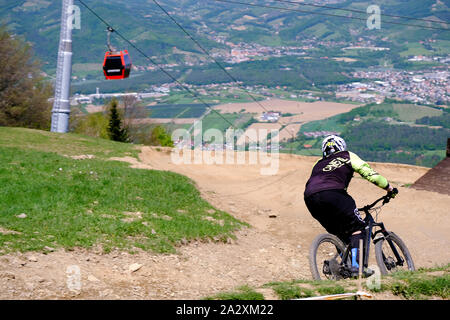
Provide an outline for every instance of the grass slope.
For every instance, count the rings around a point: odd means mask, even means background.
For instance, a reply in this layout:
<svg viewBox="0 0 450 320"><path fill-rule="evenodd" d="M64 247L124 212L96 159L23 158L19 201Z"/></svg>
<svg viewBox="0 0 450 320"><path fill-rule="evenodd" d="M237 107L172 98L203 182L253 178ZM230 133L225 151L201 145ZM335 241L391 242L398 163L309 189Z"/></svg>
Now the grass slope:
<svg viewBox="0 0 450 320"><path fill-rule="evenodd" d="M177 243L197 239L225 240L244 224L222 211L217 210L203 199L191 180L178 174L153 170L131 169L126 163L105 160L110 157L137 153L135 146L68 134L62 135L33 130L14 128L0 128L0 204L0 254L16 251L43 250L47 248L101 247L106 252L117 247L133 252L137 248L159 252L173 252ZM97 156L92 159L76 160L61 154L79 155L89 153Z"/></svg>

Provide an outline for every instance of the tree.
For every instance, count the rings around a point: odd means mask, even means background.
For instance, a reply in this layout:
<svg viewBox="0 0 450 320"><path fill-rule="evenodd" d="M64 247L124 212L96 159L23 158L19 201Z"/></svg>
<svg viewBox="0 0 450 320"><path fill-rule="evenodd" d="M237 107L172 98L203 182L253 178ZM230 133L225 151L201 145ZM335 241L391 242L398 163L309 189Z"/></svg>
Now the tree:
<svg viewBox="0 0 450 320"><path fill-rule="evenodd" d="M157 125L152 131L150 139L150 144L153 145L158 145L162 146L173 147L174 145L170 135L167 132L163 126Z"/></svg>
<svg viewBox="0 0 450 320"><path fill-rule="evenodd" d="M122 142L128 142L128 134L126 128L122 126L122 121L121 116L118 109L118 102L116 99L112 99L110 103L109 113L109 120L108 133L110 140Z"/></svg>
<svg viewBox="0 0 450 320"><path fill-rule="evenodd" d="M33 56L31 47L23 41L9 34L4 26L0 26L0 126L17 126L48 130L50 128L51 116L51 104L49 100L53 93L52 85L44 79L41 72L39 63Z"/></svg>
<svg viewBox="0 0 450 320"><path fill-rule="evenodd" d="M143 104L139 102L136 96L130 95L126 95L122 97L123 109L123 119L124 125L129 131L133 124L133 120L138 119L145 119L150 116L150 112L148 108Z"/></svg>
<svg viewBox="0 0 450 320"><path fill-rule="evenodd" d="M135 96L129 95L127 96L123 96L122 100L123 112L123 124L124 128L126 128L129 140L134 143L139 143L140 137L143 135L148 135L148 131L145 130L145 126L143 127L139 122L146 119L150 116L150 112L146 106L140 102L138 100Z"/></svg>

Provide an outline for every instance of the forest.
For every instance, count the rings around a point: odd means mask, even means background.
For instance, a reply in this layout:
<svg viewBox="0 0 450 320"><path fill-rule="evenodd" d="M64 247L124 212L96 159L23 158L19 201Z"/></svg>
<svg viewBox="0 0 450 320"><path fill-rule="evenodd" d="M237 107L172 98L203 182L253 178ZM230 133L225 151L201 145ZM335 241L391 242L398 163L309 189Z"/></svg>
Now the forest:
<svg viewBox="0 0 450 320"><path fill-rule="evenodd" d="M408 104L404 101L386 99L385 103L379 104L373 103L353 109L349 112L341 114L322 120L314 121L303 124L296 138L284 144L284 150L295 150L296 153L320 156L320 152L322 137L313 138L304 134L310 132L337 132L345 139L351 151L355 152L368 161L403 163L431 167L435 165L445 156L446 142L450 134L450 112L445 108L433 106L423 106ZM305 145L312 146L305 149Z"/></svg>
<svg viewBox="0 0 450 320"><path fill-rule="evenodd" d="M346 141L351 150L365 159L372 161L403 163L426 166L433 166L442 159L442 155L446 148L447 138L450 137L450 130L445 128L435 129L424 127L412 127L408 125L391 125L376 121L368 121L360 125L349 127L345 134ZM442 152L435 151L442 150Z"/></svg>
<svg viewBox="0 0 450 320"><path fill-rule="evenodd" d="M436 116L432 117L428 116L416 120L416 124L421 124L431 126L440 126L444 128L450 129L450 110L448 109L443 109L444 112L442 116Z"/></svg>

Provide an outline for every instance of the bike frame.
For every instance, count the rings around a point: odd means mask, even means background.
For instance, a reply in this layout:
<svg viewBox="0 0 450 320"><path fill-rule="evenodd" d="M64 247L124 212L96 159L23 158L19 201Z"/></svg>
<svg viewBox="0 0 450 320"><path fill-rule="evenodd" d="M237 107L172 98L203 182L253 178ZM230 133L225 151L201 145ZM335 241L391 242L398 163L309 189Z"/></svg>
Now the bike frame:
<svg viewBox="0 0 450 320"><path fill-rule="evenodd" d="M364 267L368 268L369 253L370 249L370 245L371 239L375 244L382 239L386 239L393 252L397 260L396 264L402 266L403 266L404 261L399 254L397 249L393 243L388 237L389 233L382 222L375 222L370 212L370 210L379 202L383 200L382 206L389 202L391 198L388 196L383 196L370 205L358 209L359 211L363 211L366 215L364 219L367 225L366 227L364 248L364 259L363 263ZM351 249L349 244L345 250L342 260L345 264L349 256L350 251ZM381 228L374 232L372 230L377 227ZM382 236L377 237L380 233Z"/></svg>

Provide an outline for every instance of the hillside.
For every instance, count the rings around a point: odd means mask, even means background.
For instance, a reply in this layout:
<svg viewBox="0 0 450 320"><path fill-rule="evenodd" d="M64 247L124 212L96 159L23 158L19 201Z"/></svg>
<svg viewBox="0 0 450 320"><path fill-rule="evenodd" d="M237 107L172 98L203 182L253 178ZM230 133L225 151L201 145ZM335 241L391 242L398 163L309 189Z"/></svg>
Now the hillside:
<svg viewBox="0 0 450 320"><path fill-rule="evenodd" d="M197 1L191 0L176 1L162 0L161 5L169 11L180 24L223 63L231 59L230 50L237 48L241 51L257 49L262 46L277 49L272 52L266 50L266 54L275 58L268 61L258 55L255 60L238 66L233 71L234 77L249 84L287 85L308 90L315 85L346 83L353 80L347 73L358 68L386 66L412 70L443 65L435 62L413 64L405 59L414 55L443 56L449 54L449 33L385 23L381 30L367 30L365 22L366 14L352 13L352 17L364 20L355 20L317 14L334 14L346 16L348 12L311 7L297 6L287 3L262 0L254 2L259 5L299 9L306 12L287 11L206 0ZM144 52L161 64L168 66L175 77L186 78L186 83L197 84L230 81L224 74L220 73L207 56L152 2L115 0L107 2L96 0L85 2ZM154 71L154 66L126 43L117 37L113 37L113 45L129 50L134 64L140 67L140 71L135 70L132 78L119 82L102 82L101 64L106 48L106 28L91 12L75 1L81 10L81 28L73 32L73 70L75 78L73 83L75 91L94 93L93 84L108 92L114 91L141 90L152 84L160 84L170 81L164 74ZM8 29L29 41L42 61L45 72L51 77L55 74L57 48L59 39L60 1L24 0L12 1L1 0L0 5L0 21L7 25ZM374 2L381 6L383 13L444 21L449 21L449 4L445 1L379 1ZM363 11L372 3L365 0L355 1L333 1L334 6L347 9ZM447 27L442 24L386 17L383 21L405 22L428 26ZM351 45L364 46L387 47L389 51L342 50ZM287 59L283 47L303 47L292 59ZM325 6L328 1L315 1ZM311 61L303 61L304 54ZM279 76L281 67L285 72Z"/></svg>
<svg viewBox="0 0 450 320"><path fill-rule="evenodd" d="M290 12L253 7L241 6L237 4L220 3L208 0L195 1L191 0L174 1L170 0L160 0L161 5L172 11L188 30L196 32L204 44L216 48L224 47L208 39L215 35L221 35L233 42L253 42L271 45L290 45L302 39L310 39L340 41L350 41L362 36L365 25L361 22L333 17L323 18L319 15L309 14L308 12L324 13L324 10L311 7L298 7L306 12ZM97 0L85 2L114 25L130 39L135 39L137 45L157 56L171 53L172 47L176 46L182 52L196 53L200 51L191 42L184 38L180 32L151 1L144 2L137 0L114 0L106 2ZM10 28L33 43L38 54L53 65L48 58L56 56L61 3L59 1L25 0L11 2L4 0L0 2L0 13L1 21L8 24ZM74 31L75 63L96 63L96 57L104 51L106 39L103 25L78 2L73 3L82 9L82 28ZM424 1L412 1L395 0L374 2L383 8L383 13L397 15L446 21L449 20L448 2ZM418 32L413 28L402 26L386 26L382 34L376 30L372 36L380 40L386 37L398 44L405 41L412 41L416 43L430 37L446 40L445 36L431 30ZM365 0L353 1L340 0L329 6L364 11L372 3ZM259 4L291 8L296 7L265 0L255 2ZM325 10L329 13L344 14L338 10ZM316 1L318 5L327 5L327 1ZM387 21L404 21L386 17ZM82 40L87 38L91 39L89 44ZM157 30L164 29L164 35ZM39 23L45 21L44 27Z"/></svg>
<svg viewBox="0 0 450 320"><path fill-rule="evenodd" d="M336 132L342 135L351 149L365 159L372 161L414 164L429 167L433 167L445 157L446 141L450 134L450 126L444 121L449 113L447 108L441 108L433 106L427 106L386 99L384 103L377 104L373 103L358 107L350 111L320 120L312 121L302 125L299 132L294 140L283 144L285 150L291 150L295 153L306 155L321 155L320 147L324 132ZM440 126L434 125L436 120L440 121Z"/></svg>
<svg viewBox="0 0 450 320"><path fill-rule="evenodd" d="M224 212L218 211L202 199L192 182L180 175L152 170L135 170L120 161L110 161L124 156L128 161L134 161L137 169L150 169L136 160L136 147L130 144L116 143L106 140L88 138L71 134L63 135L16 128L0 128L0 147L2 192L0 198L3 205L0 221L0 254L14 252L41 251L48 247L65 249L97 247L106 252L116 248L131 251L140 249L157 252L174 252L178 243L183 240L216 238L225 239L243 225ZM185 215L179 212L190 212Z"/></svg>
<svg viewBox="0 0 450 320"><path fill-rule="evenodd" d="M2 157L9 158L2 165L16 170L4 170L27 190L17 204L10 198L11 205L1 210L8 210L8 215L2 215L0 239L14 250L0 256L0 298L9 299L196 299L232 289L242 285L259 286L271 282L310 278L307 256L310 243L315 236L324 231L308 213L302 198L304 187L315 158L295 155L280 155L278 172L271 176L261 176L260 169L268 165L238 165L174 164L169 149L153 148L119 144L73 135L58 135L33 130L0 128L0 143ZM33 178L45 176L46 168L54 168L47 178L62 179L67 173L75 174L82 167L83 173L89 167L97 173L99 180L84 178L85 188L91 188L99 207L103 208L108 195L100 197L98 193L114 185L112 181L107 186L104 176L109 174L141 186L142 191L148 190L148 184L159 183L160 197L182 191L169 199L156 198L154 193L142 192L137 194L125 183L117 193L119 201L110 202L110 206L125 205L133 207L125 211L143 212L142 221L152 224L158 222L161 229L154 228L158 236L162 231L170 239L172 231L164 228L194 211L215 208L226 226L237 219L251 226L241 228L226 242L213 240L189 239L181 240L174 253L162 255L139 249L131 252L113 248L120 238L115 238L109 254L100 247L62 245L58 243L70 229L50 233L41 227L26 232L24 226L28 223L45 223L48 218L45 210L53 210L55 199L51 199L40 215L33 214L39 211L35 205L27 205L29 199L35 199L44 185L35 185L30 190L31 183L39 183ZM448 211L450 196L406 187L428 172L428 168L406 165L373 163L374 169L386 176L400 191L399 196L382 210L379 216L390 230L395 231L407 244L418 268L447 264L450 259L448 250L449 240ZM380 196L383 191L355 176L348 191L362 205ZM134 236L123 240L139 243L146 240L135 233L143 226L137 216L117 215L124 219L131 218L135 221L126 229L116 220L116 225L123 232L133 232ZM68 266L79 266L82 287L78 292L69 291L66 285ZM156 219L145 214L146 207L137 207L141 201L147 206L160 199L156 206L164 209L173 220ZM25 235L37 242L52 234L46 249L38 246L18 252L16 246ZM184 175L193 180L203 200L198 199L191 185L179 185L167 193L163 191L172 178L180 183L187 180L169 171ZM95 221L103 229L116 213L110 210L101 211L94 205L88 209L100 214ZM56 187L67 193L71 188L80 188L74 179L70 186L63 180L54 180L60 182ZM180 212L171 212L172 200L176 203ZM128 161L130 165L154 170L128 169ZM55 153L79 156L73 159L61 156ZM189 207L192 200L197 201L199 206ZM86 195L88 201L92 206L94 198ZM26 218L13 218L23 212ZM101 231L107 237L109 227ZM79 205L77 198L73 198L73 205ZM228 218L224 212L229 212L233 217ZM107 161L111 158L125 162ZM84 213L76 210L74 215ZM34 175L28 177L31 169ZM154 180L157 175L161 180ZM96 156L90 159L89 154Z"/></svg>

